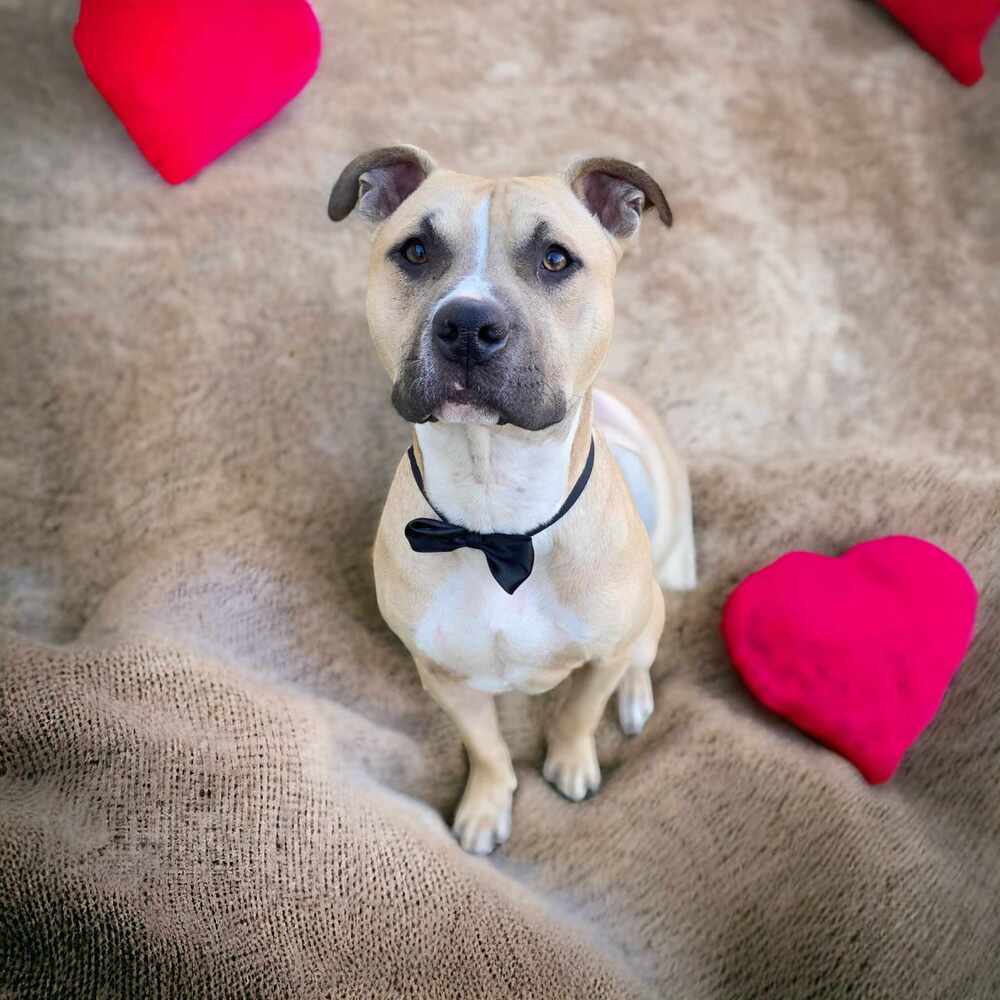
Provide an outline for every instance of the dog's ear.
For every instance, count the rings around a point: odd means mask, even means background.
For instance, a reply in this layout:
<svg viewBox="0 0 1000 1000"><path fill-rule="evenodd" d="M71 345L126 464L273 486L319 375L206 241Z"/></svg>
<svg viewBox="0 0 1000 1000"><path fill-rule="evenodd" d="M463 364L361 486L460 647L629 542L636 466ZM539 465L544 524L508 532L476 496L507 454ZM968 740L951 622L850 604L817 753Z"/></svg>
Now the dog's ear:
<svg viewBox="0 0 1000 1000"><path fill-rule="evenodd" d="M423 182L436 166L429 154L415 146L400 145L373 150L357 157L346 166L332 189L328 206L329 217L334 221L340 221L348 216L356 207L360 215L372 224L377 224L390 216Z"/></svg>
<svg viewBox="0 0 1000 1000"><path fill-rule="evenodd" d="M662 190L657 182L642 169L628 162L606 158L592 158L578 161L567 170L566 179L576 195L609 233L620 239L627 239L637 231L644 211L654 207L662 222L669 227L672 223L672 213Z"/></svg>

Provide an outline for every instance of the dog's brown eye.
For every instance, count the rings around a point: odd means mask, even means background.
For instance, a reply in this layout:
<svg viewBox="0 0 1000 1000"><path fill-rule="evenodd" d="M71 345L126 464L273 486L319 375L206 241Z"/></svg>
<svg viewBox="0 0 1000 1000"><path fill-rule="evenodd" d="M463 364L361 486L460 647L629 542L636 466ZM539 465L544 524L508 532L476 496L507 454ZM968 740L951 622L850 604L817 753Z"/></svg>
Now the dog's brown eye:
<svg viewBox="0 0 1000 1000"><path fill-rule="evenodd" d="M556 272L564 270L568 265L570 261L568 253L559 245L554 244L547 249L543 258L543 265L548 271Z"/></svg>
<svg viewBox="0 0 1000 1000"><path fill-rule="evenodd" d="M407 241L401 249L401 251L406 260L413 264L418 265L425 263L427 259L427 251L425 245L418 239L414 238Z"/></svg>

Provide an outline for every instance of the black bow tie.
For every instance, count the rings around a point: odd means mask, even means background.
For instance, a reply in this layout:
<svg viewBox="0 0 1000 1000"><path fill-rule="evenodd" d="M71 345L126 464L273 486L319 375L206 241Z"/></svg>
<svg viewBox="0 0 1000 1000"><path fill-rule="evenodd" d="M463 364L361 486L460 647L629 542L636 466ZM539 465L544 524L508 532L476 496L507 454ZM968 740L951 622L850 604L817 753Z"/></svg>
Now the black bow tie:
<svg viewBox="0 0 1000 1000"><path fill-rule="evenodd" d="M416 518L405 525L405 535L413 551L425 553L448 552L463 548L475 549L484 552L489 570L498 584L509 594L513 594L532 572L534 561L533 536L551 526L568 512L582 493L590 477L594 462L595 446L592 440L585 466L565 502L553 518L528 533L520 534L494 533L479 533L449 522L440 514L427 497L422 478L412 446L407 453L416 484L438 518Z"/></svg>

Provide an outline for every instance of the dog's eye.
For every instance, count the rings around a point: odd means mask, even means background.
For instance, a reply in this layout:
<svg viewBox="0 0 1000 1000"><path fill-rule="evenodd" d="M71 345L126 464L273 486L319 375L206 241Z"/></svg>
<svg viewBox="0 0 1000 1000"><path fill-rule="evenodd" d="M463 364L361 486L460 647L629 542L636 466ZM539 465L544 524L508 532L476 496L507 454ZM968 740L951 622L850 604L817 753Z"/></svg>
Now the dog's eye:
<svg viewBox="0 0 1000 1000"><path fill-rule="evenodd" d="M558 272L564 270L570 263L570 257L568 252L564 248L557 244L553 244L548 247L543 257L542 262L545 269L551 272Z"/></svg>
<svg viewBox="0 0 1000 1000"><path fill-rule="evenodd" d="M415 265L420 265L426 262L428 255L425 244L419 238L411 238L405 242L399 251L408 262Z"/></svg>

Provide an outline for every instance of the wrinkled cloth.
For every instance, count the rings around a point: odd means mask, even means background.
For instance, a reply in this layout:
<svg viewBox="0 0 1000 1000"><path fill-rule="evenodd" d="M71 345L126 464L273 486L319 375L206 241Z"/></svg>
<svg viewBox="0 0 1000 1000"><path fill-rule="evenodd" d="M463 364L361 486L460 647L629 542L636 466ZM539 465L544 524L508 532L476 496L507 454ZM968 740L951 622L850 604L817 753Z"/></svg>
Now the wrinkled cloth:
<svg viewBox="0 0 1000 1000"><path fill-rule="evenodd" d="M1000 131L1000 72L964 91L877 6L855 0L582 4L316 4L326 55L313 82L285 112L187 184L171 189L149 168L80 69L69 36L77 12L71 0L34 0L0 7L0 626L0 995L21 998L507 998L994 997L1000 994L1000 388ZM369 550L390 477L409 442L365 329L367 233L357 221L331 225L325 207L336 174L355 153L399 140L423 146L447 167L495 174L557 169L581 154L637 161L663 184L676 218L670 231L649 218L617 281L617 333L605 371L642 394L664 419L691 468L700 569L698 590L668 597L667 625L653 673L657 709L640 738L622 737L610 708L598 733L604 788L583 805L565 802L540 777L543 721L561 695L499 699L519 779L511 841L486 861L463 854L447 828L467 770L460 740L376 611ZM850 764L762 710L734 676L719 635L720 606L737 580L791 548L833 553L890 532L927 537L965 562L982 593L975 641L936 718L888 785L871 788ZM996 32L984 60L1000 68Z"/></svg>

